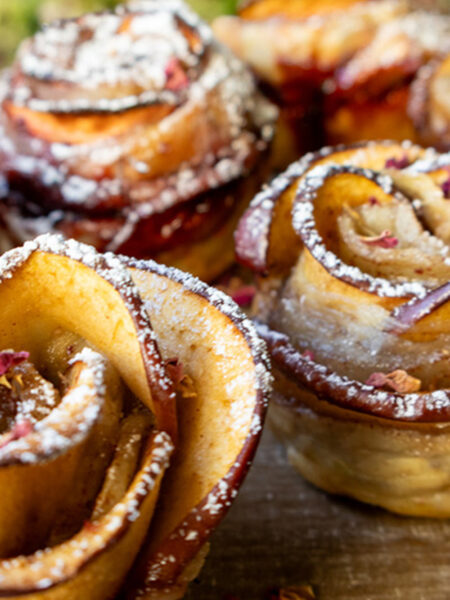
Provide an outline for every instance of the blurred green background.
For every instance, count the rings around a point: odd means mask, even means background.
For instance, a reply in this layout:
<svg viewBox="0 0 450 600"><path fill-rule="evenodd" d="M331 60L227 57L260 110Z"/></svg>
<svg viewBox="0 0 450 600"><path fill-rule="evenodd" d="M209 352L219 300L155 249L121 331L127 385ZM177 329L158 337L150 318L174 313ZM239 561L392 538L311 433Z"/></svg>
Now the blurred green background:
<svg viewBox="0 0 450 600"><path fill-rule="evenodd" d="M105 8L110 8L117 4L119 0L0 0L0 65L4 65L10 62L20 41L34 32L41 23L50 21L56 18L73 16L85 12ZM193 8L206 19L211 20L215 15L233 13L238 0L188 0Z"/></svg>

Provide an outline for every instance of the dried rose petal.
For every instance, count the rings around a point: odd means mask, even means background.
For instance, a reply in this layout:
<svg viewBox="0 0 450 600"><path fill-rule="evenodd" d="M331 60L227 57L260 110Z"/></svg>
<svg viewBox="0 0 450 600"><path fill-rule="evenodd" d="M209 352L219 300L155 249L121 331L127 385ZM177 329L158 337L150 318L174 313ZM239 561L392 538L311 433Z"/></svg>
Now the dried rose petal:
<svg viewBox="0 0 450 600"><path fill-rule="evenodd" d="M383 248L393 248L397 246L399 242L398 238L391 234L390 230L384 230L380 235L371 237L361 236L360 235L360 239L366 244L371 246L375 246Z"/></svg>
<svg viewBox="0 0 450 600"><path fill-rule="evenodd" d="M441 184L441 188L443 192L445 198L450 198L450 175L449 178L446 180Z"/></svg>
<svg viewBox="0 0 450 600"><path fill-rule="evenodd" d="M253 299L256 292L256 287L252 285L247 285L239 288L231 293L231 298L241 307L249 306Z"/></svg>
<svg viewBox="0 0 450 600"><path fill-rule="evenodd" d="M302 357L303 357L314 362L315 358L314 352L313 352L310 350L306 350L302 353Z"/></svg>
<svg viewBox="0 0 450 600"><path fill-rule="evenodd" d="M369 197L369 202L370 206L373 206L380 205L380 203L378 199L374 196L370 196L372 197Z"/></svg>
<svg viewBox="0 0 450 600"><path fill-rule="evenodd" d="M386 168L401 169L405 168L409 166L410 162L407 156L405 154L403 157L399 158L392 157L386 160L385 165Z"/></svg>
<svg viewBox="0 0 450 600"><path fill-rule="evenodd" d="M189 85L189 80L181 65L179 59L172 57L167 64L165 68L165 74L167 79L166 84L166 88L173 91L178 91L185 88Z"/></svg>
<svg viewBox="0 0 450 600"><path fill-rule="evenodd" d="M380 372L372 373L365 383L368 385L378 388L387 387L399 393L407 393L420 391L421 381L411 376L406 371L399 369L387 374Z"/></svg>
<svg viewBox="0 0 450 600"><path fill-rule="evenodd" d="M16 423L12 429L5 435L0 443L0 448L4 447L11 442L19 439L26 436L33 431L33 424L29 420L25 419Z"/></svg>
<svg viewBox="0 0 450 600"><path fill-rule="evenodd" d="M183 379L185 375L184 373L183 364L176 358L170 358L165 361L166 369L170 378L173 382L175 387L177 387Z"/></svg>
<svg viewBox="0 0 450 600"><path fill-rule="evenodd" d="M6 351L0 352L0 376L5 374L10 368L23 362L29 358L29 353L25 351L17 352L10 351Z"/></svg>
<svg viewBox="0 0 450 600"><path fill-rule="evenodd" d="M376 388L380 388L386 385L386 381L387 377L385 373L381 372L373 372L365 382L366 385L372 386Z"/></svg>
<svg viewBox="0 0 450 600"><path fill-rule="evenodd" d="M83 525L83 528L87 531L97 532L99 530L99 526L98 524L88 520L86 520Z"/></svg>

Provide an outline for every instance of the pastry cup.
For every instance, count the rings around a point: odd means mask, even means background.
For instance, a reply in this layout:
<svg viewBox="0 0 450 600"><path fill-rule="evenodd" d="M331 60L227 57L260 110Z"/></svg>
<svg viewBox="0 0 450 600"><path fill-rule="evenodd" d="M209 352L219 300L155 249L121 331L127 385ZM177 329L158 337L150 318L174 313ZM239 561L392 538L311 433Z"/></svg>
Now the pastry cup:
<svg viewBox="0 0 450 600"><path fill-rule="evenodd" d="M289 360L287 366L280 348L276 350L268 343L274 364L275 389L269 414L269 423L274 432L285 443L289 461L307 480L329 493L353 497L360 501L380 506L396 513L418 516L448 518L450 473L449 464L450 442L450 426L448 414L442 414L439 422L406 422L399 418L378 417L356 409L350 403L350 408L343 408L335 402L336 392L317 391L309 384L301 385L309 365L304 366L301 354L288 345ZM293 360L298 360L297 368L292 368ZM272 340L269 333L265 340ZM349 384L344 378L343 385Z"/></svg>
<svg viewBox="0 0 450 600"><path fill-rule="evenodd" d="M267 342L275 376L271 413L272 425L287 445L290 461L309 480L329 492L346 495L405 514L448 518L450 412L447 341L450 290L448 272L448 157L408 143L376 142L349 147L329 148L301 159L256 198L242 220L236 234L237 257L259 274L259 291L253 307L261 337Z"/></svg>
<svg viewBox="0 0 450 600"><path fill-rule="evenodd" d="M209 536L228 509L251 462L262 425L269 380L265 351L253 328L229 299L194 278L151 262L132 263L124 258L98 254L94 248L56 236L43 236L5 254L0 260L0 295L3 301L1 343L22 351L0 353L3 372L0 448L0 477L4 491L0 508L0 596L6 598L89 598L102 600L120 595L129 598L180 598L203 564ZM22 365L3 368L8 356L18 357ZM14 410L5 413L6 399L13 400Z"/></svg>
<svg viewBox="0 0 450 600"><path fill-rule="evenodd" d="M193 256L188 266L204 279L212 279L231 264L232 229L264 176L266 160L277 110L260 94L248 69L213 39L210 29L181 2L133 2L109 12L92 14L54 23L23 43L11 68L4 73L1 98L0 131L4 138L0 144L3 220L15 244L45 232L55 232L95 246L100 251L110 251L140 258L154 258L183 268L187 253ZM210 261L202 260L202 253L210 254ZM98 55L98 65L90 59L93 54Z"/></svg>

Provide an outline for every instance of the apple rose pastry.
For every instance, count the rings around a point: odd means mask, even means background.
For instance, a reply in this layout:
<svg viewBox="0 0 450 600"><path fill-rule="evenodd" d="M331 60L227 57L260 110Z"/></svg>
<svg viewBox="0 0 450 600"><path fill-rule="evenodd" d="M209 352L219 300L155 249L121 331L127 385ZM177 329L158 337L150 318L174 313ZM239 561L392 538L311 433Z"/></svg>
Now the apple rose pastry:
<svg viewBox="0 0 450 600"><path fill-rule="evenodd" d="M421 69L413 85L408 107L409 113L423 140L430 144L442 149L450 149L450 112L449 97L450 75L450 54L431 61Z"/></svg>
<svg viewBox="0 0 450 600"><path fill-rule="evenodd" d="M236 235L238 258L259 275L258 291L253 307L261 336L266 340L272 358L275 381L270 423L287 445L289 459L308 480L331 493L344 494L403 514L450 517L450 381L447 314L450 306L450 204L450 157L412 145L389 142L371 143L365 145L324 149L297 162L258 195L240 222Z"/></svg>
<svg viewBox="0 0 450 600"><path fill-rule="evenodd" d="M90 246L46 234L0 257L0 296L2 300L0 370L0 478L2 493L0 505L0 594L1 598L108 600L119 594L124 598L179 599L199 570L208 548L207 539L232 501L251 460L261 427L269 376L264 352L253 328L226 296L175 270L145 261L139 263L110 254L100 255Z"/></svg>
<svg viewBox="0 0 450 600"><path fill-rule="evenodd" d="M425 135L425 128L414 115L411 109L419 79L423 80L423 70L427 71L435 59L443 54L450 53L450 16L417 12L413 12L380 26L372 40L347 61L336 73L334 79L335 90L328 93L325 102L325 124L326 138L330 143L341 142L348 143L363 139L378 139L384 136L389 136L399 140L412 139L423 144L432 144L444 150L450 149L449 140L442 139L437 131L434 136ZM445 105L446 92L430 81L420 85L439 102ZM448 119L445 126L450 126Z"/></svg>
<svg viewBox="0 0 450 600"><path fill-rule="evenodd" d="M250 64L281 108L282 126L277 152L281 162L290 156L320 147L324 143L350 142L387 137L400 140L407 139L428 143L407 109L413 93L411 86L421 68L436 57L449 52L450 17L411 10L407 2L400 0L322 0L315 2L292 0L281 2L270 0L258 0L243 4L239 17L220 17L214 24L215 34ZM439 101L444 102L445 93L438 91ZM440 138L436 135L431 143L438 144Z"/></svg>
<svg viewBox="0 0 450 600"><path fill-rule="evenodd" d="M210 29L177 0L132 2L113 11L53 23L22 44L11 68L3 75L0 120L0 162L2 217L15 244L41 233L54 232L94 245L99 251L113 251L140 258L156 257L160 262L180 266L206 279L214 278L233 261L232 233L242 211L260 183L277 110L257 92L252 75L240 61L214 41Z"/></svg>

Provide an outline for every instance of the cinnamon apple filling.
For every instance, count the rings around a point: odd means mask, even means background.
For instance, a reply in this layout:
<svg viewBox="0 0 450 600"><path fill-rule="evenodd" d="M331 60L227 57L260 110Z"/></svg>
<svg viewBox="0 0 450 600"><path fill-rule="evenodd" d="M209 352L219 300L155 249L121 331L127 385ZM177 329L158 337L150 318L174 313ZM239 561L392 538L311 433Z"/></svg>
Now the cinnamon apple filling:
<svg viewBox="0 0 450 600"><path fill-rule="evenodd" d="M241 222L236 235L238 257L263 275L254 307L260 334L267 341L274 365L276 382L271 416L276 429L287 442L292 461L306 477L329 491L345 494L407 514L446 516L450 515L450 473L448 469L450 408L449 335L447 320L450 267L449 206L441 185L450 164L447 157L411 145L380 142L348 148L326 149L295 164L255 200ZM287 254L282 241L287 231L293 239ZM248 240L256 221L260 224L251 247Z"/></svg>
<svg viewBox="0 0 450 600"><path fill-rule="evenodd" d="M181 598L200 569L208 549L208 537L228 509L249 466L261 429L270 378L264 349L253 328L225 295L178 271L146 261L134 262L111 254L99 255L93 247L48 234L0 256L0 302L0 388L0 484L3 490L0 506L0 596L7 598L90 599L106 600L120 594L128 598Z"/></svg>
<svg viewBox="0 0 450 600"><path fill-rule="evenodd" d="M197 255L197 273L208 275L198 255L211 249L218 261L209 267L213 277L233 260L228 242L235 222L254 191L249 180L259 183L277 112L257 90L252 76L243 64L214 41L210 30L181 2L132 2L109 11L54 23L23 43L11 68L4 75L1 95L0 138L1 173L6 183L2 192L3 220L14 242L21 242L43 232L57 232L95 245L100 251L111 250L143 258L154 256L178 265L190 249Z"/></svg>

